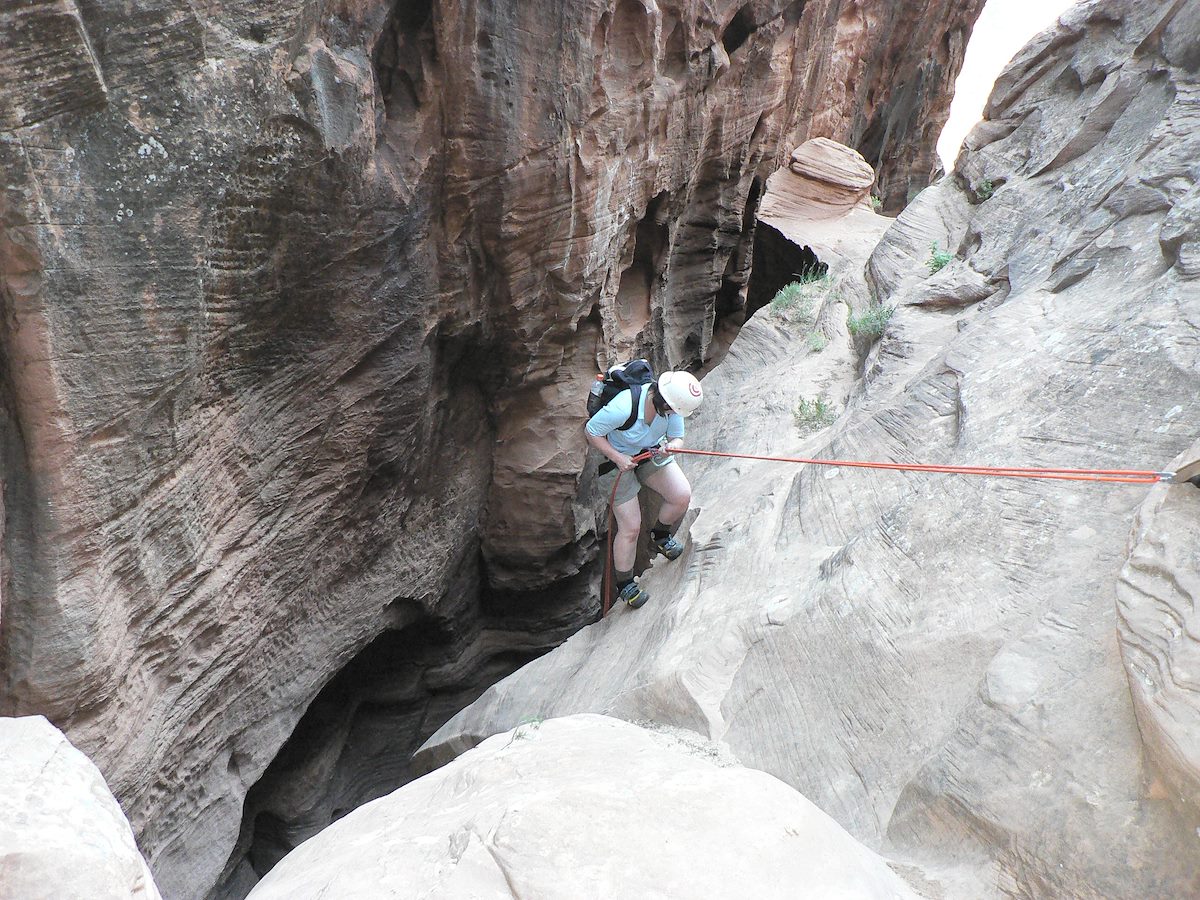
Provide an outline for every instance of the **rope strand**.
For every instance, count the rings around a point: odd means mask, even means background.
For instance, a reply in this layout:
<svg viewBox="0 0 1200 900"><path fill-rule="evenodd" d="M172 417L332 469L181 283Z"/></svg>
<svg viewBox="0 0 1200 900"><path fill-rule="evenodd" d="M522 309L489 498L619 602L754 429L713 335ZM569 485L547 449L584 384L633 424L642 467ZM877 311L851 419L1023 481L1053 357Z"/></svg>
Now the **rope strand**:
<svg viewBox="0 0 1200 900"><path fill-rule="evenodd" d="M846 467L882 470L967 475L990 477L1138 484L1152 484L1173 479L1176 473L1147 470L1050 468L1032 467L960 466L932 464L915 464L828 459L769 456L676 448L666 452L691 455L803 464L833 467ZM624 473L618 470L609 501L608 531L605 576L602 588L602 616L608 615L613 597L613 565L614 504L617 488ZM652 451L645 451L631 458L636 464L653 456Z"/></svg>
<svg viewBox="0 0 1200 900"><path fill-rule="evenodd" d="M1150 484L1171 479L1175 473L1149 470L1042 468L1036 467L959 466L935 464L915 464L828 459L784 457L729 453L675 448L672 453L728 458L733 458L839 467L849 467L888 470L998 477Z"/></svg>

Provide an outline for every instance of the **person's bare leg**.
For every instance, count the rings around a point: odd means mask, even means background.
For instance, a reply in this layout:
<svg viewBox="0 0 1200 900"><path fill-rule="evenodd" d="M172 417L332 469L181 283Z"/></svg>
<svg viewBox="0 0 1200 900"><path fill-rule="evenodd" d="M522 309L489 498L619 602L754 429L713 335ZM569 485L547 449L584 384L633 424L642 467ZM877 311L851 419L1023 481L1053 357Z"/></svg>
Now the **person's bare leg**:
<svg viewBox="0 0 1200 900"><path fill-rule="evenodd" d="M644 484L662 497L663 501L658 517L660 523L670 526L675 525L683 516L689 507L692 493L690 484L678 464L670 464L655 471L644 480Z"/></svg>
<svg viewBox="0 0 1200 900"><path fill-rule="evenodd" d="M614 507L614 514L617 524L617 533L614 538L613 549L614 567L619 574L632 572L635 562L637 541L641 525L639 497L635 496L629 500ZM624 477L636 477L631 473L627 473Z"/></svg>

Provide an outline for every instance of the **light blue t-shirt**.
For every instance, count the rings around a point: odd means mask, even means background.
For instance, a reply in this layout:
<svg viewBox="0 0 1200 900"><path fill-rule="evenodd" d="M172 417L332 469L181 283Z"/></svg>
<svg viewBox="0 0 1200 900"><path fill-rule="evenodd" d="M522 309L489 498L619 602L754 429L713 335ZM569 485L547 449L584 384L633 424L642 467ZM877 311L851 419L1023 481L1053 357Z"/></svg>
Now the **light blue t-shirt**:
<svg viewBox="0 0 1200 900"><path fill-rule="evenodd" d="M645 449L656 446L664 437L669 439L682 438L685 433L684 419L674 412L665 416L658 414L648 426L644 420L650 393L649 385L644 385L640 391L639 410L636 422L627 430L617 430L629 417L632 406L632 390L623 390L587 422L586 431L597 438L606 436L614 448L627 455L633 456Z"/></svg>

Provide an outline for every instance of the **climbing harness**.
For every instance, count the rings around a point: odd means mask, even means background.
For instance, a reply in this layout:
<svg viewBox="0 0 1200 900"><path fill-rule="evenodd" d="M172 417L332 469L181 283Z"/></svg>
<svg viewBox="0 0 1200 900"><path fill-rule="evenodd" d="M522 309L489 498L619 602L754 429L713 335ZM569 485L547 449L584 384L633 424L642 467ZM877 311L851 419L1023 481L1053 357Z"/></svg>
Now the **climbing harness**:
<svg viewBox="0 0 1200 900"><path fill-rule="evenodd" d="M991 477L1080 481L1135 484L1176 483L1190 482L1200 487L1200 460L1188 464L1176 472L1144 470L974 466L962 466L769 456L676 448L667 452L677 454L791 463L836 467L847 467L897 471L984 476ZM626 473L618 472L609 501L607 557L603 590L602 615L608 615L612 593L612 545L614 526L613 506L620 478ZM654 452L648 450L631 458L635 464L651 457Z"/></svg>

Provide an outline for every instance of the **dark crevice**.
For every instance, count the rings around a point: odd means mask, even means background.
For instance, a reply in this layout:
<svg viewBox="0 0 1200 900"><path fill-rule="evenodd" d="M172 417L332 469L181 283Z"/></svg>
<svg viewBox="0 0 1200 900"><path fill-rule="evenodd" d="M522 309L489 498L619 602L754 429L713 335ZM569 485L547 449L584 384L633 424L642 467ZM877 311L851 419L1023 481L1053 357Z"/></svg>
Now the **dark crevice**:
<svg viewBox="0 0 1200 900"><path fill-rule="evenodd" d="M393 120L413 115L425 102L426 68L436 62L436 46L433 33L432 0L396 0L373 52L373 65L387 117Z"/></svg>
<svg viewBox="0 0 1200 900"><path fill-rule="evenodd" d="M757 211L765 186L762 178L756 177L752 180L743 211L741 235L738 243L729 257L721 284L714 299L714 314L712 339L705 358L702 374L707 373L721 361L747 316L747 296L748 282L751 276L751 256L753 252Z"/></svg>
<svg viewBox="0 0 1200 900"><path fill-rule="evenodd" d="M749 4L740 8L722 34L722 44L727 54L731 55L744 45L756 28L750 6Z"/></svg>
<svg viewBox="0 0 1200 900"><path fill-rule="evenodd" d="M27 715L34 710L62 723L61 704L48 697L29 697L29 686L38 679L28 677L36 656L31 650L38 611L34 598L55 596L57 589L54 567L48 563L51 555L38 536L54 534L52 506L47 498L40 496L29 458L26 436L19 403L20 389L14 370L21 371L21 361L13 352L16 299L0 278L0 467L0 600L3 618L0 624L0 717Z"/></svg>
<svg viewBox="0 0 1200 900"><path fill-rule="evenodd" d="M799 23L805 10L807 0L793 0L793 2L786 7L783 13L783 17L786 24L793 27Z"/></svg>
<svg viewBox="0 0 1200 900"><path fill-rule="evenodd" d="M689 59L684 24L676 19L670 27L666 41L663 65L663 70L666 75L676 81L684 81L689 73ZM664 32L668 28L664 22Z"/></svg>
<svg viewBox="0 0 1200 900"><path fill-rule="evenodd" d="M553 647L541 633L532 638L478 624L465 630L462 623L479 621L477 611L439 620L427 616L416 602L399 597L393 627L382 632L347 663L317 695L273 761L245 797L241 834L222 880L209 897L222 900L241 898L294 847L363 804L390 793L423 774L410 765L414 751L453 715L474 701L490 686ZM457 590L467 590L478 597L477 566L467 566Z"/></svg>
<svg viewBox="0 0 1200 900"><path fill-rule="evenodd" d="M467 536L447 546L449 576L440 595L420 579L396 587L401 593L378 615L375 636L347 661L328 660L326 670L336 672L309 704L282 747L246 793L239 836L219 883L208 895L211 900L240 900L291 849L359 806L398 789L421 774L411 766L412 753L445 722L499 680L558 644L581 624L578 616L568 628L541 628L539 622L486 616L482 601L484 576L477 541ZM466 472L490 472L489 448L496 442L488 415L490 390L497 373L496 355L479 322L452 328L439 326L422 337L411 328L381 338L381 348L403 337L424 347L407 352L425 361L392 386L396 407L381 418L377 439L367 451L366 477L358 488L364 517L396 496L389 514L391 526L403 531L406 504L432 489L452 493L471 505L483 493ZM378 346L350 368L351 379L385 364ZM230 772L249 781L248 762L236 748L230 755ZM412 447L453 448L450 453L412 453Z"/></svg>
<svg viewBox="0 0 1200 900"><path fill-rule="evenodd" d="M661 273L667 248L669 244L668 204L669 196L664 191L650 201L645 214L635 230L633 260L622 273L616 297L616 317L622 332L628 336L636 335L650 320L654 283Z"/></svg>
<svg viewBox="0 0 1200 900"><path fill-rule="evenodd" d="M788 284L801 278L824 275L828 270L828 265L820 260L811 248L797 246L775 228L763 222L759 222L755 231L752 272L747 291L745 314L747 320L756 312L771 301L779 290Z"/></svg>

